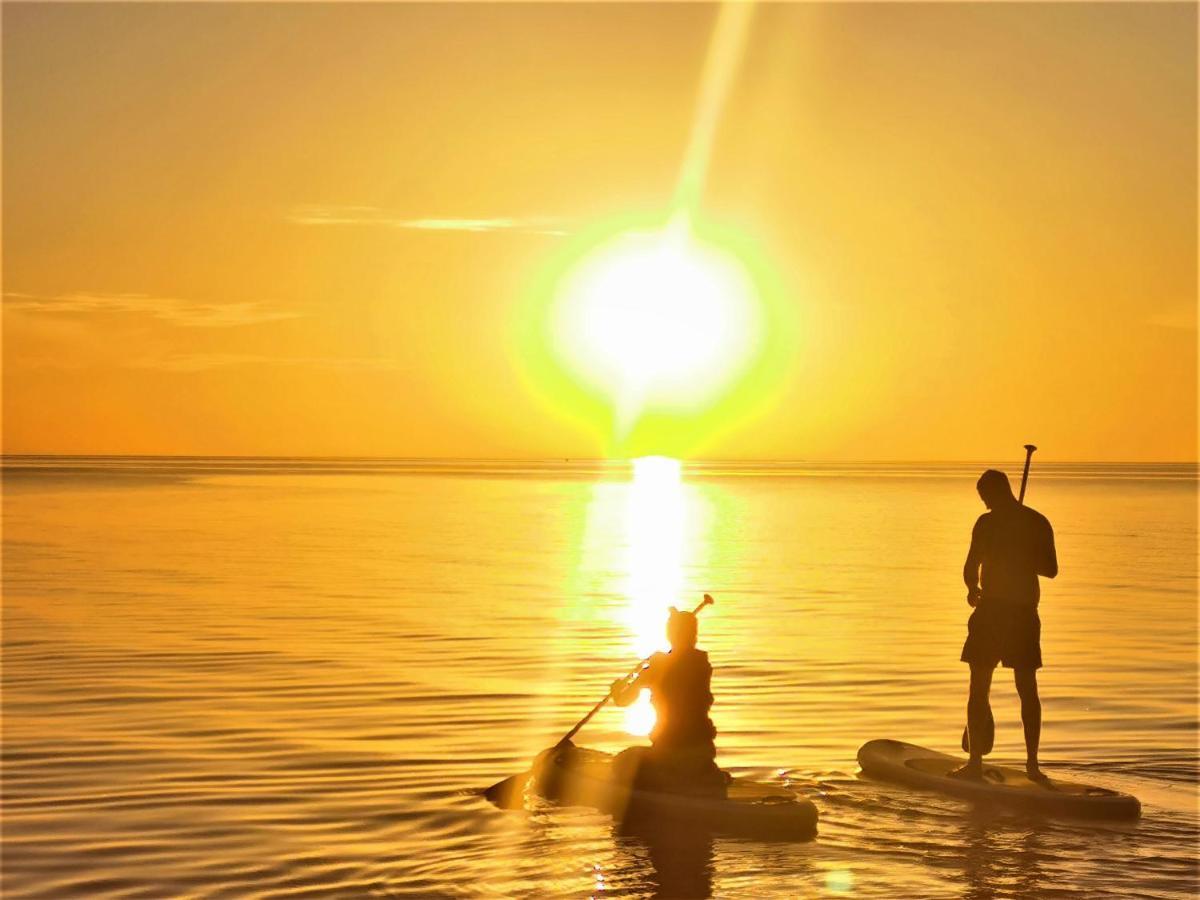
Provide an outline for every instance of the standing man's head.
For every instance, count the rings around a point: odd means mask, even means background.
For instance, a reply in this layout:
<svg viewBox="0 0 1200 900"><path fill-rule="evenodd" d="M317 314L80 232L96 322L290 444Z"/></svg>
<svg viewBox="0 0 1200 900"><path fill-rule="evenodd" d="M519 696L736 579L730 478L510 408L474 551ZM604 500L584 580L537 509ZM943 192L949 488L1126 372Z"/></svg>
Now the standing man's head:
<svg viewBox="0 0 1200 900"><path fill-rule="evenodd" d="M977 490L982 500L988 509L994 509L1007 503L1015 503L1016 499L1014 495L1007 475L999 470L990 469L983 472L977 482Z"/></svg>
<svg viewBox="0 0 1200 900"><path fill-rule="evenodd" d="M672 648L681 650L694 648L697 642L698 634L698 620L694 613L677 610L675 607L670 607L667 625L667 636Z"/></svg>

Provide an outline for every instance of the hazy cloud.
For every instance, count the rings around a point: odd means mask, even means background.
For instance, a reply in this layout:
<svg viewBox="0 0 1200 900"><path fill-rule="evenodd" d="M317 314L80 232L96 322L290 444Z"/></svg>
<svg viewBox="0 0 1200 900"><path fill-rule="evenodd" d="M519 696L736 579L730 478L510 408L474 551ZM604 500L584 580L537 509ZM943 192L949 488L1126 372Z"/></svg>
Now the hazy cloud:
<svg viewBox="0 0 1200 900"><path fill-rule="evenodd" d="M294 366L335 370L393 370L398 368L396 360L381 357L278 357L250 354L216 353L194 353L141 358L127 363L127 367L182 373L206 371L223 368L245 366Z"/></svg>
<svg viewBox="0 0 1200 900"><path fill-rule="evenodd" d="M499 218L405 218L383 209L359 206L304 206L294 209L288 220L296 224L314 226L369 226L428 231L444 231L478 233L505 231L549 235L563 235L568 232L563 229L561 220L545 217Z"/></svg>
<svg viewBox="0 0 1200 900"><path fill-rule="evenodd" d="M33 314L78 315L111 314L143 315L182 327L220 328L297 318L303 314L258 301L246 301L226 303L200 302L168 297L157 297L141 294L76 293L53 296L43 296L20 293L5 293L4 309Z"/></svg>
<svg viewBox="0 0 1200 900"><path fill-rule="evenodd" d="M1195 330L1197 326L1197 308L1195 303L1185 302L1159 312L1148 317L1146 321L1150 324L1168 328L1187 330Z"/></svg>

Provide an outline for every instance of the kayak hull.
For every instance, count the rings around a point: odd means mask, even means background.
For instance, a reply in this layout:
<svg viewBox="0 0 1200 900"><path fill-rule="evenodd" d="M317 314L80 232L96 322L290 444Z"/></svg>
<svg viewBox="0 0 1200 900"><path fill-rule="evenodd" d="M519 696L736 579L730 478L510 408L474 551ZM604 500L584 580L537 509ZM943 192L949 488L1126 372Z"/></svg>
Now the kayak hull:
<svg viewBox="0 0 1200 900"><path fill-rule="evenodd" d="M985 764L983 781L951 777L947 774L964 763L962 759L905 742L882 739L867 742L858 750L858 761L864 773L869 776L983 803L995 803L1058 815L1091 819L1134 819L1140 815L1140 802L1132 795L1097 786L1055 779L1047 785L1030 780L1022 769Z"/></svg>
<svg viewBox="0 0 1200 900"><path fill-rule="evenodd" d="M730 778L723 795L711 791L682 792L646 789L632 786L619 774L612 754L571 745L543 752L528 775L526 791L563 805L590 807L612 815L615 820L629 827L642 823L695 828L728 835L768 840L808 840L816 834L818 814L814 803L785 788L741 778Z"/></svg>

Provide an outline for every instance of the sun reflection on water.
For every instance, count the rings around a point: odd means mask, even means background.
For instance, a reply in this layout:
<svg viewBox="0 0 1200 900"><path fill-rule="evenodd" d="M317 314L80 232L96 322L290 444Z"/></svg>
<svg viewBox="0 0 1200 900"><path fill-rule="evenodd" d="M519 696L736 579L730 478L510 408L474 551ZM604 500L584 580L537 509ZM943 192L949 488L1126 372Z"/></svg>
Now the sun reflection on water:
<svg viewBox="0 0 1200 900"><path fill-rule="evenodd" d="M633 481L626 506L627 562L627 579L624 592L628 600L624 618L631 631L634 654L642 657L666 648L665 627L668 606L679 604L682 593L685 558L685 506L680 461L666 457L650 456L633 460ZM644 736L654 727L655 715L647 693L643 692L635 703L625 710L624 726L629 734Z"/></svg>

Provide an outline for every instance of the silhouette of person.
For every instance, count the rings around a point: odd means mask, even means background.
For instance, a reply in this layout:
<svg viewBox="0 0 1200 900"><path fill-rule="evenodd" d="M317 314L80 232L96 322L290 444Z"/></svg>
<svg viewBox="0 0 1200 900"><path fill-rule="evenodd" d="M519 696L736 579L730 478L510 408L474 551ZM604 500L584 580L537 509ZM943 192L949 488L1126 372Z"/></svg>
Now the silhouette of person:
<svg viewBox="0 0 1200 900"><path fill-rule="evenodd" d="M963 573L969 606L974 607L960 659L970 665L970 688L968 704L968 763L951 773L961 777L982 778L982 757L991 751L994 738L994 722L988 701L993 673L998 664L1012 669L1019 698L1027 754L1026 771L1031 779L1046 782L1037 762L1041 727L1041 709L1036 674L1042 663L1038 606L1040 595L1039 576L1055 578L1058 568L1052 527L1046 517L1015 499L1008 478L1002 471L986 470L977 481L978 494L989 511L980 516L975 525Z"/></svg>
<svg viewBox="0 0 1200 900"><path fill-rule="evenodd" d="M698 622L695 614L671 608L666 629L672 650L654 654L635 679L614 681L611 691L614 702L620 706L632 705L643 688L649 688L657 722L649 735L653 746L630 748L618 755L617 764L625 773L633 770L631 781L639 786L670 790L724 790L725 778L715 763L715 728L708 714L714 699L711 690L712 668L706 652L697 648Z"/></svg>

